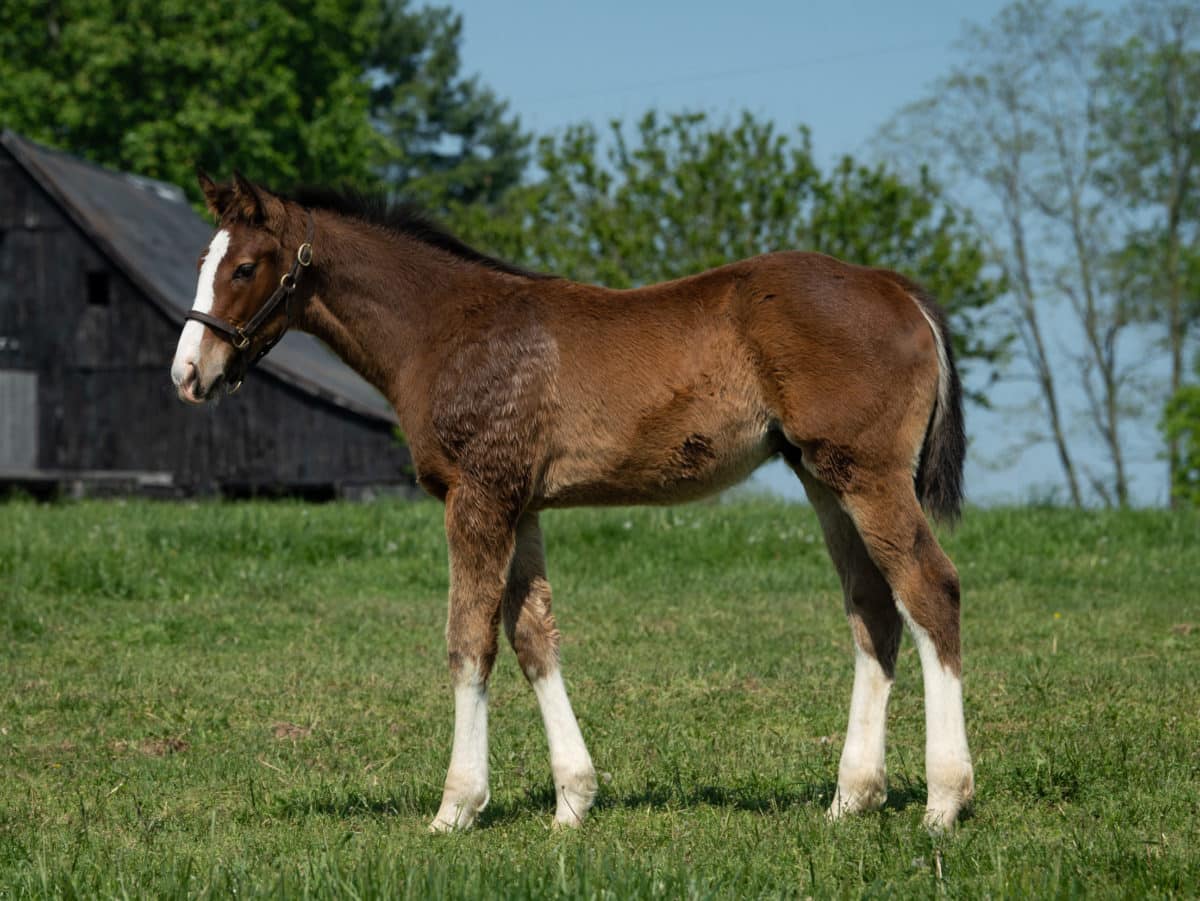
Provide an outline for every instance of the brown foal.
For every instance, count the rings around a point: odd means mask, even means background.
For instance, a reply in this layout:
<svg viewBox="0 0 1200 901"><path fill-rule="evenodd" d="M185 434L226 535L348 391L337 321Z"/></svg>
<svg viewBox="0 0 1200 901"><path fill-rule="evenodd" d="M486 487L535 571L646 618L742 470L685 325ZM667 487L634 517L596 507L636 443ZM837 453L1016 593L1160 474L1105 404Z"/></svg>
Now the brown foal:
<svg viewBox="0 0 1200 901"><path fill-rule="evenodd" d="M822 255L789 251L765 255L664 284L622 292L525 271L474 251L418 215L328 193L282 198L241 178L220 186L201 174L200 183L220 227L201 262L193 319L184 326L171 373L181 398L197 404L240 382L246 368L291 325L318 336L389 399L407 437L420 485L444 502L451 575L447 641L455 701L454 747L434 830L468 827L488 802L487 692L500 622L537 697L547 730L560 824L581 823L597 791L594 770L564 687L538 517L542 509L583 504L663 504L698 498L734 484L779 453L801 479L817 512L842 584L857 655L850 718L830 817L880 806L886 797L884 746L887 706L903 623L914 637L923 669L927 728L928 826L950 827L974 791L962 709L958 577L921 510L952 519L960 507L964 442L960 388L945 322L937 304L896 273L850 265Z"/></svg>

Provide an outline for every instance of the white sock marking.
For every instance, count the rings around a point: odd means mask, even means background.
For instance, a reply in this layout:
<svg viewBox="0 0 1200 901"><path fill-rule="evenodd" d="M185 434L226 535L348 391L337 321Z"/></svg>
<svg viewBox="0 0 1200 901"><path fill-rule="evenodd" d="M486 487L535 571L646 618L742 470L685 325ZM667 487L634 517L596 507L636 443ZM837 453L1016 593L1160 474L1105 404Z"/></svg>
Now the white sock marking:
<svg viewBox="0 0 1200 901"><path fill-rule="evenodd" d="M835 816L879 806L886 798L885 752L887 708L892 682L884 672L877 659L856 646L855 673L847 731L839 768L838 794L829 810Z"/></svg>
<svg viewBox="0 0 1200 901"><path fill-rule="evenodd" d="M555 669L546 676L532 680L531 684L540 708L547 734L552 770L555 781L557 804L556 821L577 825L590 807L596 788L594 769L566 691L560 669Z"/></svg>
<svg viewBox="0 0 1200 901"><path fill-rule="evenodd" d="M473 666L465 664L459 681L455 688L455 722L451 758L441 806L433 824L434 829L464 828L471 825L476 815L485 808L489 800L488 733L488 715L486 686Z"/></svg>
<svg viewBox="0 0 1200 901"><path fill-rule="evenodd" d="M961 681L959 677L941 663L931 636L912 619L903 603L897 597L897 605L914 639L922 665L926 722L926 762L929 815L935 825L950 827L961 806L973 795L973 774L965 727Z"/></svg>
<svg viewBox="0 0 1200 901"><path fill-rule="evenodd" d="M192 309L204 313L211 313L214 301L217 271L228 250L230 233L222 228L213 237L200 270L195 297ZM194 320L188 320L185 324L179 340L171 371L173 381L177 386L182 383L189 363L199 368L200 345L205 325Z"/></svg>

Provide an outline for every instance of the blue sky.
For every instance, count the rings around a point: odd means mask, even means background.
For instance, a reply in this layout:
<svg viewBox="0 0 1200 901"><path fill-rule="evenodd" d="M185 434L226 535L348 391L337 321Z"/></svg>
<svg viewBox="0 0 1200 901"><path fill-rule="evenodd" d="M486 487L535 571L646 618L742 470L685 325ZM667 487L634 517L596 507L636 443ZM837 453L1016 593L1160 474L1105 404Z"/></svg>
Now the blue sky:
<svg viewBox="0 0 1200 901"><path fill-rule="evenodd" d="M783 2L779 0L631 2L578 3L535 0L513 3L479 0L451 0L464 19L463 65L510 102L526 128L542 134L585 119L603 125L612 119L633 120L646 110L703 110L721 117L747 109L788 129L809 125L818 159L826 164L844 153L870 157L872 136L898 109L922 96L958 60L953 47L967 22L986 24L1005 4L999 0L980 2ZM967 480L971 498L980 502L1027 499L1060 481L1053 451L1045 445L1016 453L1025 428L1039 423L1016 412L1032 398L1028 383L1014 377L994 389L1001 411L967 411L973 446ZM1133 443L1131 470L1136 497L1143 503L1162 501L1165 465L1156 459L1153 433ZM778 464L760 471L759 481L788 496L803 495L793 477ZM1049 315L1051 337L1063 360L1074 340L1067 317ZM1106 0L1089 4L1097 10L1113 10L1121 4ZM1100 460L1095 446L1083 449L1084 462ZM1067 407L1081 406L1080 392L1067 392ZM1144 342L1134 352L1150 354Z"/></svg>
<svg viewBox="0 0 1200 901"><path fill-rule="evenodd" d="M914 98L949 65L949 48L965 18L988 20L1004 4L992 2L974 4L943 0L903 5L893 2L815 3L744 0L740 2L635 2L575 3L535 1L509 3L460 0L449 4L465 16L464 62L467 71L479 73L535 131L553 130L580 120L632 119L651 107L668 110L695 109L731 114L746 108L790 128L804 122L813 128L818 152L824 159L860 149L887 116Z"/></svg>

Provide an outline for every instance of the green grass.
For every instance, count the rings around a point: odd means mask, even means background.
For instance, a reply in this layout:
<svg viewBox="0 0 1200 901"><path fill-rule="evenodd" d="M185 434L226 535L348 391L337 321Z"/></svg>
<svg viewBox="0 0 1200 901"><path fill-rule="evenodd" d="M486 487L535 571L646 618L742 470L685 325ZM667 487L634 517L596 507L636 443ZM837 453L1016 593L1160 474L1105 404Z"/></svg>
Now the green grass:
<svg viewBox="0 0 1200 901"><path fill-rule="evenodd" d="M533 699L506 648L492 683L492 803L472 833L428 836L448 758L452 713L442 634L447 576L440 508L430 503L367 505L86 503L0 506L0 895L521 896L1193 896L1200 892L1200 517L1159 512L972 511L944 544L962 571L968 729L975 755L978 803L955 835L931 838L920 826L925 794L919 664L906 641L891 711L888 808L834 827L822 820L835 777L852 679L851 644L835 579L809 509L759 500L672 509L570 511L543 517L568 683L603 784L596 811L581 832L555 833L545 740Z"/></svg>

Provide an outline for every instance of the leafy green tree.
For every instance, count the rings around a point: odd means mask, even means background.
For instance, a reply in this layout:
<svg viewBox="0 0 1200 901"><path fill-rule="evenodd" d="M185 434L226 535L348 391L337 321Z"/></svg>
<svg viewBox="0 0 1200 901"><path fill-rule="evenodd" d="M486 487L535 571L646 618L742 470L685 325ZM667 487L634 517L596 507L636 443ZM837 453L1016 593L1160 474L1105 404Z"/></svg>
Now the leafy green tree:
<svg viewBox="0 0 1200 901"><path fill-rule="evenodd" d="M916 278L946 303L956 321L961 353L976 361L993 361L1002 348L981 342L978 323L1002 287L986 273L985 257L968 224L940 200L936 186L926 177L909 184L882 168L870 169L845 158L832 173L822 175L813 159L808 132L786 135L748 113L728 124L717 124L698 112L661 117L651 111L630 132L613 122L607 143L591 125L579 125L538 142L537 161L540 178L507 192L490 208L458 206L454 222L463 233L500 254L534 267L620 288L661 281L772 250L807 249L832 253L856 262L894 267Z"/></svg>
<svg viewBox="0 0 1200 901"><path fill-rule="evenodd" d="M791 247L799 209L816 181L805 135L795 148L769 124L745 118L733 129L712 128L700 114L677 115L664 122L651 112L639 123L633 143L618 124L613 124L610 147L603 147L600 134L589 123L571 127L560 137L545 137L539 142L537 160L542 178L506 196L495 211L476 211L469 230L494 246L534 265L621 288L685 275L773 247Z"/></svg>
<svg viewBox="0 0 1200 901"><path fill-rule="evenodd" d="M367 58L370 118L375 126L389 141L383 170L386 182L405 195L441 209L450 203L490 202L521 179L528 162L530 138L500 100L476 78L459 76L462 18L445 7L429 7L409 12L406 0L386 0L379 24L378 39Z"/></svg>
<svg viewBox="0 0 1200 901"><path fill-rule="evenodd" d="M490 93L458 75L459 20L443 9L409 11L404 0L276 0L252 4L223 0L200 3L172 0L6 0L0 11L0 125L99 162L194 188L194 164L222 173L236 167L279 188L304 183L342 183L370 189L389 177L418 182L423 177L435 178L438 192L469 200L510 184L524 165L528 141Z"/></svg>
<svg viewBox="0 0 1200 901"><path fill-rule="evenodd" d="M0 33L0 118L7 127L100 162L191 187L195 162L221 172L236 166L278 184L346 178L363 184L371 178L371 163L384 152L383 140L370 128L361 61L371 46L373 13L366 2L249 5L227 0L199 4L182 0L65 0L59 3L8 0Z"/></svg>
<svg viewBox="0 0 1200 901"><path fill-rule="evenodd" d="M1162 428L1166 439L1177 448L1177 463L1172 469L1171 495L1173 506L1200 506L1200 384L1182 384L1169 399L1165 407ZM1200 376L1200 364L1196 373Z"/></svg>

